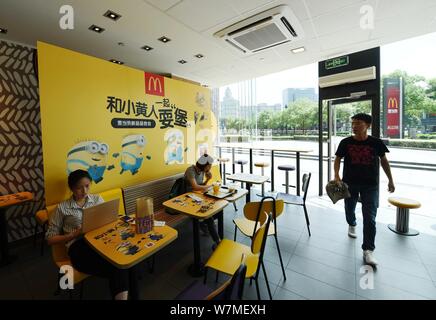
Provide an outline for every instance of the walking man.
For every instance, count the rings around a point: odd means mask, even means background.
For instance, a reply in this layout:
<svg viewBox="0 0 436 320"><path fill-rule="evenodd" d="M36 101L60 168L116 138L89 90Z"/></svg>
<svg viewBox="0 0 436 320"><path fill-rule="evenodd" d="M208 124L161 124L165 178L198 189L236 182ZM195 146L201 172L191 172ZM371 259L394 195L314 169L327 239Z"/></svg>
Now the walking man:
<svg viewBox="0 0 436 320"><path fill-rule="evenodd" d="M355 209L359 194L362 202L363 225L363 256L365 263L373 266L377 266L377 261L374 256L376 228L376 217L378 205L379 167L379 158L382 167L389 180L388 187L388 192L394 192L395 188L391 172L389 163L386 157L385 153L389 151L380 138L368 136L367 131L370 127L372 122L372 118L369 114L359 113L352 117L352 125L353 135L342 140L338 147L334 164L335 180L341 181L339 173L342 158L344 158L343 181L348 184L351 197L345 200L345 211L347 223L349 224L348 235L353 238L357 238L356 231L356 222Z"/></svg>

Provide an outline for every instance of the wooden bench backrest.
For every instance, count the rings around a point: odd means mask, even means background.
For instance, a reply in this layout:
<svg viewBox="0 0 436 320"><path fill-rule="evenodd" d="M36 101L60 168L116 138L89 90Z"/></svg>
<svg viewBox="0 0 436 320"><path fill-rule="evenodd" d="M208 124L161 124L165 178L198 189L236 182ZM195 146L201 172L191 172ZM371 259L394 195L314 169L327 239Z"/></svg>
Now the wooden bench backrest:
<svg viewBox="0 0 436 320"><path fill-rule="evenodd" d="M151 197L153 200L153 209L155 212L160 210L163 208L162 203L167 200L171 189L173 185L177 179L184 176L184 172L179 174L147 182L124 188L123 189L125 204L126 213L131 214L135 213L136 209L136 199L142 197Z"/></svg>

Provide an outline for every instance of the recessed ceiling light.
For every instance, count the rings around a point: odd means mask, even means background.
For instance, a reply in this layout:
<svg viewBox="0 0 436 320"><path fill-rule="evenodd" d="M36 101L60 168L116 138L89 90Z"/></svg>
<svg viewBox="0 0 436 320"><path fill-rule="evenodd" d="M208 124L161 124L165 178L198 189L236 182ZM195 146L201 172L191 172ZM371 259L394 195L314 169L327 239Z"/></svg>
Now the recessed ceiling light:
<svg viewBox="0 0 436 320"><path fill-rule="evenodd" d="M123 65L124 63L120 61L114 59L110 59L109 61L116 64Z"/></svg>
<svg viewBox="0 0 436 320"><path fill-rule="evenodd" d="M110 10L109 10L102 16L104 16L112 20L117 21L120 17L121 19L121 15Z"/></svg>
<svg viewBox="0 0 436 320"><path fill-rule="evenodd" d="M166 37L167 36L162 36L162 37L158 39L160 41L164 43L166 43L172 40Z"/></svg>
<svg viewBox="0 0 436 320"><path fill-rule="evenodd" d="M297 48L290 50L294 53L300 53L305 51L305 48L304 47L301 47Z"/></svg>
<svg viewBox="0 0 436 320"><path fill-rule="evenodd" d="M6 34L8 31L8 30L4 28L0 28L0 33Z"/></svg>
<svg viewBox="0 0 436 320"><path fill-rule="evenodd" d="M201 59L199 58L203 58L205 56L201 54L196 54L195 57Z"/></svg>
<svg viewBox="0 0 436 320"><path fill-rule="evenodd" d="M153 48L147 45L144 46L140 48L147 51L153 50Z"/></svg>
<svg viewBox="0 0 436 320"><path fill-rule="evenodd" d="M89 30L91 30L98 33L103 33L101 32L105 31L105 29L95 25L93 25L89 27Z"/></svg>
<svg viewBox="0 0 436 320"><path fill-rule="evenodd" d="M182 60L177 61L181 64L184 64L188 62L186 61L182 59Z"/></svg>

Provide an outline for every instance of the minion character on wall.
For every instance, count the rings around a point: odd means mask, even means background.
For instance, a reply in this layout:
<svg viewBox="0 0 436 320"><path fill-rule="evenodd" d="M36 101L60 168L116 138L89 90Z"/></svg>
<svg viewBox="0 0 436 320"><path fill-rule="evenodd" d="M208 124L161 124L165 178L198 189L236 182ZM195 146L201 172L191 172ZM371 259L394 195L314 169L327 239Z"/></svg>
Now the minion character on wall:
<svg viewBox="0 0 436 320"><path fill-rule="evenodd" d="M166 165L179 164L183 164L184 160L184 153L183 149L184 141L184 136L183 132L177 129L171 129L166 132L164 136L164 140L167 146L164 155Z"/></svg>
<svg viewBox="0 0 436 320"><path fill-rule="evenodd" d="M130 171L132 175L136 174L140 168L142 164L143 160L143 153L146 143L144 135L130 135L125 137L122 141L121 164L121 170L120 174L122 174L126 171Z"/></svg>
<svg viewBox="0 0 436 320"><path fill-rule="evenodd" d="M84 141L86 142L81 142L72 147L67 154L67 173L68 175L72 172L79 169L86 170L90 175L92 179L95 183L99 183L103 180L103 176L107 165L107 155L109 150L109 146L105 143L101 143L97 141Z"/></svg>

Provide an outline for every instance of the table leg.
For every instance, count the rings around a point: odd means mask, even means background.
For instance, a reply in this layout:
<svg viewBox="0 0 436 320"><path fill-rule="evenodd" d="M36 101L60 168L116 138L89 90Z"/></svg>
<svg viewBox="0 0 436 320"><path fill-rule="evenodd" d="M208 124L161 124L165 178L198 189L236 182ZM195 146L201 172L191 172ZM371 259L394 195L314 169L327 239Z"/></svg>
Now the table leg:
<svg viewBox="0 0 436 320"><path fill-rule="evenodd" d="M274 150L271 150L271 192L274 192Z"/></svg>
<svg viewBox="0 0 436 320"><path fill-rule="evenodd" d="M252 148L250 148L249 151L250 168L250 174L253 174L253 155Z"/></svg>
<svg viewBox="0 0 436 320"><path fill-rule="evenodd" d="M223 215L224 217L223 211L222 211L217 214L218 224L218 234L221 240L222 239L224 238L224 232Z"/></svg>
<svg viewBox="0 0 436 320"><path fill-rule="evenodd" d="M193 235L194 257L194 261L193 265L190 266L188 271L192 277L201 277L204 273L204 269L201 260L200 244L199 233L199 220L194 218L192 218L193 224Z"/></svg>
<svg viewBox="0 0 436 320"><path fill-rule="evenodd" d="M7 265L11 263L11 257L9 256L8 243L8 232L6 216L6 210L4 209L0 209L0 244L1 254L0 267L3 266Z"/></svg>
<svg viewBox="0 0 436 320"><path fill-rule="evenodd" d="M248 192L246 195L246 203L249 203L251 200L250 192L251 186L251 184L247 182L246 183L246 188Z"/></svg>
<svg viewBox="0 0 436 320"><path fill-rule="evenodd" d="M235 149L233 146L232 151L232 166L233 174L235 174Z"/></svg>
<svg viewBox="0 0 436 320"><path fill-rule="evenodd" d="M296 180L297 195L300 196L300 152L296 152Z"/></svg>
<svg viewBox="0 0 436 320"><path fill-rule="evenodd" d="M129 300L139 300L138 280L137 273L137 269L138 265L135 265L129 269Z"/></svg>

